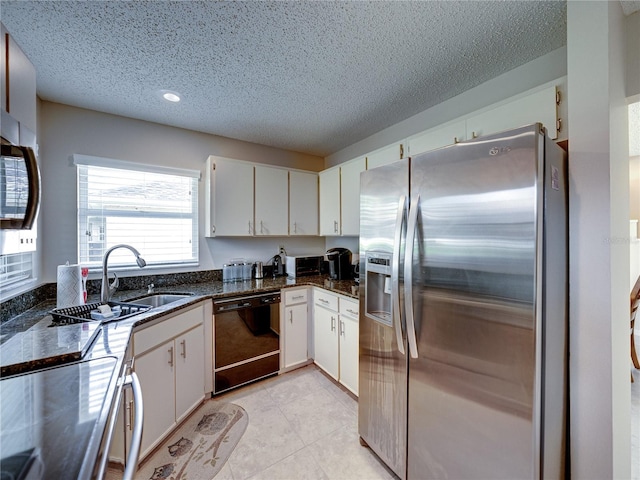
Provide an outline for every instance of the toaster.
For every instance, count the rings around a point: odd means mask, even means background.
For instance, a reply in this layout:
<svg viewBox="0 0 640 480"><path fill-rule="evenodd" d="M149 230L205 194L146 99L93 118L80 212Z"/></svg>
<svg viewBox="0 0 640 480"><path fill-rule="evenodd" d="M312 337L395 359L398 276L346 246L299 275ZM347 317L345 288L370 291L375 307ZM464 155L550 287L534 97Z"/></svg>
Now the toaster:
<svg viewBox="0 0 640 480"><path fill-rule="evenodd" d="M285 256L285 270L288 276L294 278L298 277L320 275L324 259L324 255L300 255L296 256Z"/></svg>

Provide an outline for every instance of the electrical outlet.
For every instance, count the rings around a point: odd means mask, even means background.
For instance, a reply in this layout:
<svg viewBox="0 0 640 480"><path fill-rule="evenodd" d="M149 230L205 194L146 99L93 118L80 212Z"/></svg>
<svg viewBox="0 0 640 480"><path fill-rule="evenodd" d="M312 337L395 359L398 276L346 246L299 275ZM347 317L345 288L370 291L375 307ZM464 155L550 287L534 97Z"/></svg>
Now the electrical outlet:
<svg viewBox="0 0 640 480"><path fill-rule="evenodd" d="M280 245L279 248L279 253L284 253L282 254L286 253L284 245Z"/></svg>

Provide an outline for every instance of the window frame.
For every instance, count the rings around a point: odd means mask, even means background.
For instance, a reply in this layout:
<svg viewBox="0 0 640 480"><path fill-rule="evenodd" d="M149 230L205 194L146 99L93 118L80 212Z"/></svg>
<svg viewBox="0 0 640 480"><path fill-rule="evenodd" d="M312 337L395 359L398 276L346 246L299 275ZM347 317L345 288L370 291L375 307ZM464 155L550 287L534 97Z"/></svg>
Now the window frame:
<svg viewBox="0 0 640 480"><path fill-rule="evenodd" d="M158 219L165 218L181 219L188 218L191 223L191 258L182 260L151 260L145 257L144 247L137 248L135 238L125 242L140 250L141 255L147 262L147 268L158 269L173 267L197 267L199 263L199 191L198 184L202 173L198 170L193 170L132 162L101 157L73 154L73 162L76 167L77 193L77 242L78 262L89 267L90 272L102 271L101 261L105 251L112 246L105 240L98 255L100 260L90 258L90 242L85 240L89 220L93 218L101 218L104 223L107 217L139 218L143 219L152 218ZM191 179L190 193L191 197L191 213L186 218L183 212L174 211L164 212L146 212L138 210L120 210L89 209L89 196L87 179L90 169L95 167L115 170L136 172L146 174L157 174L183 177ZM119 263L115 257L109 264L110 270L128 270L137 269L134 263L124 260Z"/></svg>

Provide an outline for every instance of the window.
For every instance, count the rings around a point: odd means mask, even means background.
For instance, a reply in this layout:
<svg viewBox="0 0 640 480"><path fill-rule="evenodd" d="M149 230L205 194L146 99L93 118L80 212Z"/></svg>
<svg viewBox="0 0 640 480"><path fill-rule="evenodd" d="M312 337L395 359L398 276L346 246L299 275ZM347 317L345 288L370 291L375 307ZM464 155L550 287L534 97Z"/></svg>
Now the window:
<svg viewBox="0 0 640 480"><path fill-rule="evenodd" d="M201 172L196 171L138 164L102 158L74 155L78 173L78 231L79 263L90 268L101 268L103 255L112 246L124 243L136 248L149 266L198 265L198 180ZM110 254L110 267L131 266L133 258L127 249L119 249Z"/></svg>
<svg viewBox="0 0 640 480"><path fill-rule="evenodd" d="M9 254L0 256L0 288L3 289L16 287L25 282L33 278L33 258L34 256L32 252L25 253Z"/></svg>

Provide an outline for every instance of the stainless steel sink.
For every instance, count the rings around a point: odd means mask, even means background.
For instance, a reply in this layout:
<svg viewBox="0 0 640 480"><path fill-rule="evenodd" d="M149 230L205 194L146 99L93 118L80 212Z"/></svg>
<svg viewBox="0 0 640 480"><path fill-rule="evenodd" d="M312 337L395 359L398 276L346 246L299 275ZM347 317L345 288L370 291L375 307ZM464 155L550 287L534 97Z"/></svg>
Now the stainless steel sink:
<svg viewBox="0 0 640 480"><path fill-rule="evenodd" d="M189 294L153 294L142 298L131 300L128 302L137 305L148 305L152 307L157 307L166 305L180 300L192 296Z"/></svg>

